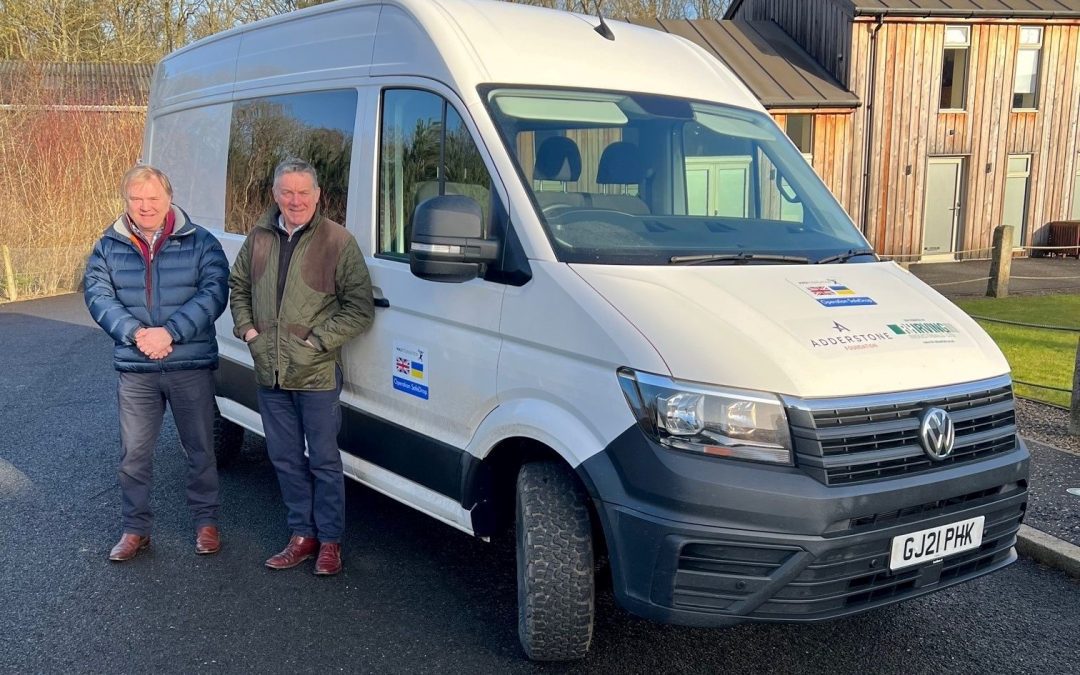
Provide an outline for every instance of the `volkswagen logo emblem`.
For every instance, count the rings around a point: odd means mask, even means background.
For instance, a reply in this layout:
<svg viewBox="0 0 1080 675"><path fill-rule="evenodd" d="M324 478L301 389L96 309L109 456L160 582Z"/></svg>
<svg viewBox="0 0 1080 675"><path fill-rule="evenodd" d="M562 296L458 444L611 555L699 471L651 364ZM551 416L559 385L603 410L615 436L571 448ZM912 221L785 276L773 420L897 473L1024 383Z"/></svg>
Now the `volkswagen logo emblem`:
<svg viewBox="0 0 1080 675"><path fill-rule="evenodd" d="M938 408L930 408L923 413L919 433L921 445L928 456L933 460L942 460L949 456L952 452L955 440L955 430L953 422L945 410Z"/></svg>

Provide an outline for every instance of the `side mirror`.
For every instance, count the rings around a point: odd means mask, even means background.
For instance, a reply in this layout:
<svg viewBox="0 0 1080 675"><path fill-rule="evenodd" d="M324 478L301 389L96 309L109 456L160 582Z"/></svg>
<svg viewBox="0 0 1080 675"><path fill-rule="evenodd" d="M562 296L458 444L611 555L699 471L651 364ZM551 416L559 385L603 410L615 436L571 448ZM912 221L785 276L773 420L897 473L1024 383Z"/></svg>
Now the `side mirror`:
<svg viewBox="0 0 1080 675"><path fill-rule="evenodd" d="M481 274L482 266L498 260L499 241L485 238L482 211L478 203L469 197L457 195L442 195L430 198L417 205L413 213L410 249L410 269L415 276L432 281L459 283L471 280Z"/></svg>

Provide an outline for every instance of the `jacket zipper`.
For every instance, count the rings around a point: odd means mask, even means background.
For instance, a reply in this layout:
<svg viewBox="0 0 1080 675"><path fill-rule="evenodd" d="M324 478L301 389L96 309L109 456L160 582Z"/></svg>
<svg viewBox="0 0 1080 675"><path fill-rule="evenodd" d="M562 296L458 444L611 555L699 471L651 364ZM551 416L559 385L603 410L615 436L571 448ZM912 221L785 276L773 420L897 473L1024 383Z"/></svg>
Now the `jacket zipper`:
<svg viewBox="0 0 1080 675"><path fill-rule="evenodd" d="M152 268L154 258L152 249L148 253L149 260L146 263L146 278L145 282L146 290L146 302L148 314L152 314L153 301L152 296L153 285Z"/></svg>

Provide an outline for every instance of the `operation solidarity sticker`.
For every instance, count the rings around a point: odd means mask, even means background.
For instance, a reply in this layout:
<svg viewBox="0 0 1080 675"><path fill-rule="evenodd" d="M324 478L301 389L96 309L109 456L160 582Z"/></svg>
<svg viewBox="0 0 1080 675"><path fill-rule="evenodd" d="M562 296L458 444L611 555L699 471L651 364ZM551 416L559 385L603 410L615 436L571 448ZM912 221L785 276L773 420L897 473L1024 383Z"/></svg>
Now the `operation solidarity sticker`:
<svg viewBox="0 0 1080 675"><path fill-rule="evenodd" d="M824 307L838 307L874 305L878 304L872 298L858 293L845 284L835 279L827 279L818 281L805 281L793 282Z"/></svg>
<svg viewBox="0 0 1080 675"><path fill-rule="evenodd" d="M428 384L430 376L427 361L427 349L413 345L395 341L394 348L392 369L393 373L393 386L395 390L426 400L429 399L429 388Z"/></svg>

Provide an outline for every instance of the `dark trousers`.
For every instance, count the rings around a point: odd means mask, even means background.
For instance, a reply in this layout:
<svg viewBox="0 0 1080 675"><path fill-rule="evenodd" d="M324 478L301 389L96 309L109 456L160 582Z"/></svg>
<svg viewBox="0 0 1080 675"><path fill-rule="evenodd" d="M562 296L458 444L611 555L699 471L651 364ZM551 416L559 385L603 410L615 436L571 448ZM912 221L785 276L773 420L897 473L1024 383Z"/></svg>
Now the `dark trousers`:
<svg viewBox="0 0 1080 675"><path fill-rule="evenodd" d="M153 518L150 506L153 454L163 422L166 402L171 410L187 460L187 502L196 526L216 524L219 507L219 489L212 430L215 386L211 369L147 373L119 373L118 403L122 451L119 470L119 479L122 495L122 524L124 532L145 536L149 535Z"/></svg>
<svg viewBox="0 0 1080 675"><path fill-rule="evenodd" d="M339 399L342 384L341 373L338 369L336 389L327 391L297 391L259 387L258 400L269 456L276 471L283 499L288 511L287 521L292 535L317 538L322 543L339 543L343 532L344 510L344 476L337 438L341 423Z"/></svg>

